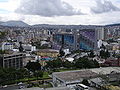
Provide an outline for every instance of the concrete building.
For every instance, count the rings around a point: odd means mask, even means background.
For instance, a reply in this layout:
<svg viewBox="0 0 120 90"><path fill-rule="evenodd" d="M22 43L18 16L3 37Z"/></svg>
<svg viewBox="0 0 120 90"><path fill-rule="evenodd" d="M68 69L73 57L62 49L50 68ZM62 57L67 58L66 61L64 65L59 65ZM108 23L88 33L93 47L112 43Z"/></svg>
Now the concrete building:
<svg viewBox="0 0 120 90"><path fill-rule="evenodd" d="M13 44L9 42L3 42L1 48L3 50L12 50L13 48Z"/></svg>
<svg viewBox="0 0 120 90"><path fill-rule="evenodd" d="M110 66L117 67L118 66L119 68L120 64L120 58L109 58L105 60L103 64L102 62L102 66Z"/></svg>
<svg viewBox="0 0 120 90"><path fill-rule="evenodd" d="M73 71L61 72L57 72L52 74L54 86L58 87L63 86L71 86L72 85L81 83L83 80L84 79L96 77L98 76L98 74L93 72L89 70L81 70L77 71Z"/></svg>
<svg viewBox="0 0 120 90"><path fill-rule="evenodd" d="M101 90L105 90L105 88L103 87L105 84L106 83L105 80L104 80L101 78L94 78L89 80L90 84L90 86L98 88Z"/></svg>
<svg viewBox="0 0 120 90"><path fill-rule="evenodd" d="M58 50L50 49L39 49L41 50L37 51L37 55L40 56L55 57L57 57L59 55L59 51Z"/></svg>
<svg viewBox="0 0 120 90"><path fill-rule="evenodd" d="M24 44L22 45L25 51L32 51L30 52L35 51L36 51L36 46L33 46L29 44Z"/></svg>
<svg viewBox="0 0 120 90"><path fill-rule="evenodd" d="M89 79L88 80L100 77L101 76L107 76L109 81L111 80L113 81L120 80L120 75L119 77L120 71L120 67L107 67L103 68L99 68L91 69L86 69L74 71L59 72L56 72L52 74L53 82L54 86L58 87L62 86L66 86L70 87L69 86L78 84L82 82L84 78L85 79ZM112 74L114 71L114 75Z"/></svg>
<svg viewBox="0 0 120 90"><path fill-rule="evenodd" d="M14 68L18 69L23 67L23 63L24 55L23 53L19 53L13 52L15 53L9 54L0 55L0 66L4 68Z"/></svg>
<svg viewBox="0 0 120 90"><path fill-rule="evenodd" d="M24 43L25 41L25 37L20 35L18 36L17 37L17 42L21 42Z"/></svg>

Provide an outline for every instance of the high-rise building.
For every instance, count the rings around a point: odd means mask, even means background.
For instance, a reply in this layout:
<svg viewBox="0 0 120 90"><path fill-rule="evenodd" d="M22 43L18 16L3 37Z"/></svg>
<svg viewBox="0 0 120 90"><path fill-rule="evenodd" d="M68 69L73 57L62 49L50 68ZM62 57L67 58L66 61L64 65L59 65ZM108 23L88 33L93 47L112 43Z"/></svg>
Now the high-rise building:
<svg viewBox="0 0 120 90"><path fill-rule="evenodd" d="M76 38L75 34L71 33L67 33L69 32L66 33L62 33L54 34L53 38L54 42L55 42L63 48L66 49L70 49L70 51L77 49L76 48Z"/></svg>
<svg viewBox="0 0 120 90"><path fill-rule="evenodd" d="M104 38L104 28L100 27L101 28L89 29L74 30L70 32L64 32L64 33L62 32L54 34L53 39L54 43L55 42L62 47L66 49L70 49L70 51L77 50L81 50L79 49L86 50L96 50L98 46L97 44L98 40L104 40L105 36Z"/></svg>
<svg viewBox="0 0 120 90"><path fill-rule="evenodd" d="M80 46L80 49L89 50L96 50L98 47L97 43L99 39L100 40L104 40L104 28L97 28L93 29L84 29L80 30L80 32L78 33L80 33L79 37L78 42Z"/></svg>
<svg viewBox="0 0 120 90"><path fill-rule="evenodd" d="M14 53L12 54L4 54L0 56L0 66L4 68L14 68L19 69L23 67L23 60L25 55L22 53Z"/></svg>

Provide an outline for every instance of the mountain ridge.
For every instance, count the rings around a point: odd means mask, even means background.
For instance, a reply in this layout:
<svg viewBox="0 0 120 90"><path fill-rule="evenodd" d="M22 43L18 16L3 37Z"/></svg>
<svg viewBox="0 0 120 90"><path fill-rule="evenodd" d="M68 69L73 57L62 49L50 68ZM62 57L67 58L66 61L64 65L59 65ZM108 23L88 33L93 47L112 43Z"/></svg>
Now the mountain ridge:
<svg viewBox="0 0 120 90"><path fill-rule="evenodd" d="M31 26L26 23L22 21L11 21L13 20L5 22L0 22L0 25L5 26L12 26L23 27L27 27Z"/></svg>
<svg viewBox="0 0 120 90"><path fill-rule="evenodd" d="M4 22L0 21L0 25L4 26L17 27L39 27L37 28L42 27L48 27L46 28L51 27L49 28L58 27L69 27L67 26L72 27L90 27L95 26L93 27L100 26L120 26L120 23L113 24L103 25L63 25L49 24L40 24L30 25L22 21L16 21L12 20L10 21Z"/></svg>

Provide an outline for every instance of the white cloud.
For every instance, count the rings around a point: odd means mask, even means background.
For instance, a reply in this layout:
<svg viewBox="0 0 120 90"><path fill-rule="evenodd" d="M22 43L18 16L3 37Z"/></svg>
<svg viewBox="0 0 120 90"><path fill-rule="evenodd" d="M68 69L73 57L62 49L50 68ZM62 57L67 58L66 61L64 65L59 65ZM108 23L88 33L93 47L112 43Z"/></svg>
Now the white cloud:
<svg viewBox="0 0 120 90"><path fill-rule="evenodd" d="M113 13L109 12L100 14L98 16L102 18L99 20L99 24L104 24L102 25L107 24L111 24L120 23L120 11L115 11L117 12L111 12Z"/></svg>
<svg viewBox="0 0 120 90"><path fill-rule="evenodd" d="M14 12L15 10L19 5L20 0L8 0L8 2L0 2L0 9L2 9L10 12Z"/></svg>
<svg viewBox="0 0 120 90"><path fill-rule="evenodd" d="M14 13L10 13L8 14L0 14L1 20L2 21L17 20L19 20L24 21L26 17L23 15Z"/></svg>
<svg viewBox="0 0 120 90"><path fill-rule="evenodd" d="M77 11L69 4L60 0L21 0L21 3L20 8L19 6L16 10L16 12L30 15L38 15L47 17L58 16L65 16L78 15L83 14L79 11Z"/></svg>
<svg viewBox="0 0 120 90"><path fill-rule="evenodd" d="M27 23L32 25L35 24L71 24L78 25L82 24L89 25L95 24L93 25L101 25L113 23L120 23L120 11L113 11L113 9L109 11L108 9L108 12L102 13L97 14L90 11L91 6L92 7L96 7L96 3L95 1L97 0L61 0L65 2L72 7L72 9L76 10L80 10L84 13L88 13L85 15L81 15L65 16L48 17L44 17L39 15L27 15L15 13L14 10L16 10L16 7L17 9L19 5L20 5L18 0L9 0L9 2L0 3L0 8L10 11L10 13L5 13L1 14L0 12L0 19L1 21L16 20L22 20ZM113 5L116 7L120 8L120 0L108 0L110 1L106 0L109 2L112 2L112 6ZM24 0L24 2L28 2L25 0ZM103 10L101 11L105 11L107 10ZM17 3L16 4L16 5L13 4ZM5 6L9 5L8 6L8 7ZM108 7L110 6L109 4ZM2 5L4 6L1 6Z"/></svg>
<svg viewBox="0 0 120 90"><path fill-rule="evenodd" d="M105 0L96 0L96 7L91 8L91 11L98 14L101 13L103 13L113 11L120 11L120 9L114 5L113 5L111 1Z"/></svg>

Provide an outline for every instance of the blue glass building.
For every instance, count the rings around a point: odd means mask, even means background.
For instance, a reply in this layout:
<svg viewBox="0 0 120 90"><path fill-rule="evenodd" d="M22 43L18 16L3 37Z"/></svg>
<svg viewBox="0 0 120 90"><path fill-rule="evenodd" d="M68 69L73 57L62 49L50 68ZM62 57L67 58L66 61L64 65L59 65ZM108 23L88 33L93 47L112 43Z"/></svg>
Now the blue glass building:
<svg viewBox="0 0 120 90"><path fill-rule="evenodd" d="M77 30L72 31L74 32L69 33L65 32L67 33L60 33L54 34L53 38L54 42L55 42L59 45L61 45L61 47L66 48L71 50L69 51L78 50L82 50L80 49L85 50L96 50L97 48L97 40L98 40L104 37L104 30L100 29L102 28L96 29L96 28L94 29L82 29L77 31Z"/></svg>
<svg viewBox="0 0 120 90"><path fill-rule="evenodd" d="M54 42L55 42L59 45L61 45L61 47L65 48L69 48L71 50L75 49L75 38L74 34L55 34L54 36L54 40L53 38Z"/></svg>

